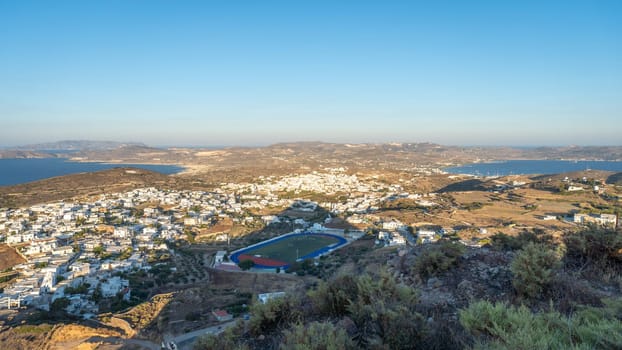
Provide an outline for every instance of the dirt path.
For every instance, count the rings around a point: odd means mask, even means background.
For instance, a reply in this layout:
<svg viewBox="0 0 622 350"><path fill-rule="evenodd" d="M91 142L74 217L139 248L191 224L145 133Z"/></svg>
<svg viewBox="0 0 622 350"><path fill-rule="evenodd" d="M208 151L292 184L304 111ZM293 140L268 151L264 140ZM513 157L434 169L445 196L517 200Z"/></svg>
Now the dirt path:
<svg viewBox="0 0 622 350"><path fill-rule="evenodd" d="M106 350L119 349L124 346L132 346L132 349L143 350L141 349L154 350L159 350L161 349L160 345L147 340L133 339L125 339L117 337L92 337L88 338L64 342L56 343L49 348L49 350L67 350L76 349L74 350L91 349Z"/></svg>

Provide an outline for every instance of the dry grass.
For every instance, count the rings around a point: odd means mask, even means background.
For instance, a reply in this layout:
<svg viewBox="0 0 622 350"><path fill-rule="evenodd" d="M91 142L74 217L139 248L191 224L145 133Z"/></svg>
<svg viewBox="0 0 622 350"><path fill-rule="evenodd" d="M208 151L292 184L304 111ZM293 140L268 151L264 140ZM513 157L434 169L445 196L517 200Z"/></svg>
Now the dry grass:
<svg viewBox="0 0 622 350"><path fill-rule="evenodd" d="M136 332L140 332L145 327L154 322L164 307L172 301L174 295L171 293L155 295L151 300L142 303L136 306L124 313L115 315L117 317L127 321Z"/></svg>
<svg viewBox="0 0 622 350"><path fill-rule="evenodd" d="M559 220L545 221L541 220L544 215L564 215L578 208L573 204L583 199L583 195L579 196L554 194L549 192L531 189L520 189L511 192L498 194L487 192L467 192L451 193L457 203L462 205L477 202L485 204L479 209L469 210L457 210L452 213L451 218L472 223L474 226L498 228L501 232L510 231L507 226L513 223L529 227L537 227L557 231L574 227L574 225Z"/></svg>
<svg viewBox="0 0 622 350"><path fill-rule="evenodd" d="M23 257L16 252L14 248L9 246L5 244L0 244L0 272L6 269L26 261Z"/></svg>

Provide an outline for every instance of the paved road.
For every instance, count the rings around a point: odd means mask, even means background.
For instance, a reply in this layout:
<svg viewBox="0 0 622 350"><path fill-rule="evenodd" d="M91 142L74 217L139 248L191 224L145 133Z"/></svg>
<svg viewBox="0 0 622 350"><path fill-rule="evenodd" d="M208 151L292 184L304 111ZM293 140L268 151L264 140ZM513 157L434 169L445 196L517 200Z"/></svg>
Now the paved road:
<svg viewBox="0 0 622 350"><path fill-rule="evenodd" d="M237 321L235 320L229 322L221 324L217 326L209 327L201 329L174 337L172 340L178 345L179 350L191 350L193 345L197 338L203 335L208 334L218 334L223 332L227 328L231 327L235 325Z"/></svg>

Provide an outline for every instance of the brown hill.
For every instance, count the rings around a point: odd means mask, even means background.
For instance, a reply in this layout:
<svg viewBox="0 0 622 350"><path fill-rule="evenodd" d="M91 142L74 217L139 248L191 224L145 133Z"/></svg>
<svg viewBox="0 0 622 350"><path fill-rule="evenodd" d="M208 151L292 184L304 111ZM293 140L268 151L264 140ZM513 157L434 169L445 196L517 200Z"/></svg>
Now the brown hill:
<svg viewBox="0 0 622 350"><path fill-rule="evenodd" d="M517 159L596 159L617 160L622 159L622 146L602 147L548 147L528 149L522 149L507 147L470 147L448 146L430 143L343 144L316 142L277 143L264 147L232 147L218 150L208 149L190 149L178 148L160 149L141 146L130 146L109 150L81 152L74 155L91 161L138 162L150 162L172 164L184 164L189 166L200 167L204 170L222 170L244 168L291 169L322 166L335 167L347 167L353 169L395 169L403 170L421 167L440 167L453 164L463 164L477 161Z"/></svg>
<svg viewBox="0 0 622 350"><path fill-rule="evenodd" d="M4 271L6 269L14 266L21 263L25 262L24 258L16 252L14 248L9 246L5 244L0 244L0 271Z"/></svg>
<svg viewBox="0 0 622 350"><path fill-rule="evenodd" d="M0 186L0 207L16 207L25 206L80 196L91 195L124 191L141 187L157 186L164 187L171 181L171 177L156 172L133 168L116 168L102 171L76 174L51 178L28 183L11 186Z"/></svg>
<svg viewBox="0 0 622 350"><path fill-rule="evenodd" d="M47 152L21 150L0 150L0 159L23 158L55 158L58 156Z"/></svg>

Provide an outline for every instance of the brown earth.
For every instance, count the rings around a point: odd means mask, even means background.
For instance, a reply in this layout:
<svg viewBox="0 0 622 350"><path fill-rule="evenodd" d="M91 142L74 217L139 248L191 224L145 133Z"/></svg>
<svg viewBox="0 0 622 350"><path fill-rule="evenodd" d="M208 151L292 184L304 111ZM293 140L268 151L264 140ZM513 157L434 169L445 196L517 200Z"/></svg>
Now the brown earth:
<svg viewBox="0 0 622 350"><path fill-rule="evenodd" d="M0 244L0 271L3 271L18 264L26 262L26 261L14 248L9 246L5 244Z"/></svg>
<svg viewBox="0 0 622 350"><path fill-rule="evenodd" d="M0 207L17 207L26 206L82 196L87 196L124 191L142 187L157 186L165 186L171 182L172 177L158 173L141 169L127 168L115 168L108 170L55 177L33 182L11 186L0 186Z"/></svg>
<svg viewBox="0 0 622 350"><path fill-rule="evenodd" d="M119 331L101 327L95 328L83 325L73 324L67 324L57 327L49 339L53 343L62 343L84 339L91 337L110 337L108 336L120 337L124 335L123 333Z"/></svg>
<svg viewBox="0 0 622 350"><path fill-rule="evenodd" d="M29 326L3 327L0 331L0 348L4 349L19 350L44 349L50 338L55 328L54 326L46 324L34 326Z"/></svg>
<svg viewBox="0 0 622 350"><path fill-rule="evenodd" d="M234 224L231 218L225 218L223 219L218 221L213 225L208 228L204 229L200 229L200 231L199 235L213 235L223 233L231 230L232 229Z"/></svg>
<svg viewBox="0 0 622 350"><path fill-rule="evenodd" d="M137 333L139 334L145 328L154 322L155 322L158 316L164 307L170 303L173 298L173 294L171 293L155 295L151 300L140 304L134 307L125 313L117 314L110 320L112 321L116 318L127 321L132 331L126 330L129 336L132 336Z"/></svg>

